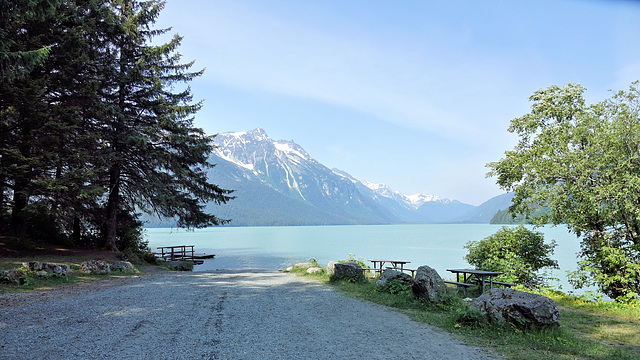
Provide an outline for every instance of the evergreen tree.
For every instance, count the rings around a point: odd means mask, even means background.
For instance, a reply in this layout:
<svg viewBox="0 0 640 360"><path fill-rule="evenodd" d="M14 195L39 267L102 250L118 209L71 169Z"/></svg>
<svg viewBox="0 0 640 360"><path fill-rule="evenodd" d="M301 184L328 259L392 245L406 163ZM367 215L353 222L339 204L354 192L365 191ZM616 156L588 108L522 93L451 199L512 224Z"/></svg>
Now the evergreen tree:
<svg viewBox="0 0 640 360"><path fill-rule="evenodd" d="M98 140L92 130L90 109L95 102L97 94L96 72L91 57L90 34L96 33L95 25L103 23L96 18L110 13L98 10L106 7L98 0L58 2L54 10L50 9L41 16L21 16L30 21L22 21L8 42L14 45L9 50L44 47L49 49L46 61L21 74L5 77L0 83L0 115L3 136L0 140L0 176L3 185L2 192L5 206L3 214L11 213L9 232L21 236L27 235L29 219L49 219L53 224L38 223L38 227L49 227L56 233L64 233L73 229L79 231L79 219L76 215L85 213L86 204L103 193L103 189L91 184L93 163L88 155L94 153ZM43 7L48 1L32 2Z"/></svg>
<svg viewBox="0 0 640 360"><path fill-rule="evenodd" d="M157 30L151 27L164 6L164 2L154 0L143 2L131 0L113 0L112 8L119 21L119 28L112 38L113 67L105 63L103 76L113 81L102 87L101 99L103 103L97 121L103 125L103 140L106 145L102 156L106 172L103 178L107 191L105 235L108 249L116 249L116 233L118 221L118 214L121 209L149 211L163 217L176 217L180 227L203 227L220 224L225 221L204 212L204 202L224 203L230 199L229 192L209 183L205 171L211 165L206 161L212 149L212 137L205 135L202 129L193 127L193 114L201 108L201 102L192 103L192 95L189 87L179 92L172 91L175 84L188 82L200 75L202 71L188 72L194 63L180 63L181 55L176 52L182 38L176 35L168 43L161 45L149 45L150 40L155 36L165 34L169 29Z"/></svg>
<svg viewBox="0 0 640 360"><path fill-rule="evenodd" d="M224 203L230 199L229 192L209 183L205 172L211 165L206 161L212 148L212 138L193 126L193 114L201 108L201 102L192 103L190 88L173 93L173 87L201 75L202 71L188 72L194 63L181 64L177 49L182 38L175 36L166 44L155 46L148 44L153 36L164 34L168 30L153 30L152 25L165 4L159 1L101 0L49 0L8 2L0 0L4 27L0 32L0 205L1 230L24 237L31 230L47 228L58 234L72 235L77 244L81 234L89 238L105 237L108 249L131 244L141 225L136 212L145 211L176 219L179 226L198 227L220 224L225 221L204 211L203 202Z"/></svg>
<svg viewBox="0 0 640 360"><path fill-rule="evenodd" d="M10 81L27 73L44 62L51 49L50 45L39 46L33 43L21 41L17 41L19 37L31 36L35 34L27 34L28 24L49 19L57 12L62 0L37 1L21 0L0 0L0 79Z"/></svg>
<svg viewBox="0 0 640 360"><path fill-rule="evenodd" d="M23 235L26 231L26 212L30 197L40 193L42 189L41 182L46 171L43 167L46 161L40 150L46 139L47 107L44 98L47 88L47 79L42 76L41 67L51 48L51 39L48 33L50 21L55 23L60 3L21 1L13 2L2 1L0 21L3 25L0 31L0 182L0 193L2 197L2 215L10 214L10 220L5 219L5 223L9 223L9 229L13 234Z"/></svg>

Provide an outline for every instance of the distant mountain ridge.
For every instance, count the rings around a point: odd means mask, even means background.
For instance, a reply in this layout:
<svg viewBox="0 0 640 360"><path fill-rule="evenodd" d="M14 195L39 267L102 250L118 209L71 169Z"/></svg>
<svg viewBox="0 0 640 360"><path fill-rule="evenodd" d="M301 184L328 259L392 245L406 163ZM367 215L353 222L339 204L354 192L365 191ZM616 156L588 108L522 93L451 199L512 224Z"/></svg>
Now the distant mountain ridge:
<svg viewBox="0 0 640 360"><path fill-rule="evenodd" d="M488 223L497 212L508 207L513 196L508 194L498 196L477 207L457 201L423 193L407 195L394 190L388 185L359 180L342 170L330 169L311 157L301 146L292 141L270 139L264 130L256 129L251 131L223 133L216 137L217 148L211 154L210 162L217 165L208 173L210 181L224 188L234 190L235 199L224 205L207 204L207 210L222 218L232 219L231 226L375 224L412 223ZM169 226L171 222L154 220L147 217L149 226Z"/></svg>
<svg viewBox="0 0 640 360"><path fill-rule="evenodd" d="M490 201L478 207L434 195L422 194L405 195L384 184L379 184L357 180L346 172L336 169L330 169L311 157L301 146L292 141L272 140L262 128L249 131L218 134L215 140L217 147L212 153L210 161L216 165L209 173L210 181L222 187L235 190L235 199L224 205L207 204L207 209L219 217L232 219L231 226L305 225L423 223L488 223L497 211L510 205L500 205L501 209L494 209Z"/></svg>

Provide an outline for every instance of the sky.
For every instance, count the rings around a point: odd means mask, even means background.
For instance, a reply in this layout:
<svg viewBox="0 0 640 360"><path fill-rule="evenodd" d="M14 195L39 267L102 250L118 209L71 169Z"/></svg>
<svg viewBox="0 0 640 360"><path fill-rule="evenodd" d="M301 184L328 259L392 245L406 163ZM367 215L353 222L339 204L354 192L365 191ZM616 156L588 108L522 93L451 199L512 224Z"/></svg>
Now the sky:
<svg viewBox="0 0 640 360"><path fill-rule="evenodd" d="M536 90L572 82L585 86L588 103L608 99L611 90L626 90L633 81L640 79L640 2L619 0L468 1L296 0L168 0L155 27L169 27L184 38L179 50L185 62L195 60L195 68L205 68L205 74L190 83L195 100L204 100L203 109L196 115L195 124L210 134L244 131L262 127L273 140L293 140L325 166L342 170L361 180L385 184L405 194L426 193L477 205L503 192L487 175L486 163L499 160L517 144L517 137L507 131L510 121L531 111L529 98Z"/></svg>

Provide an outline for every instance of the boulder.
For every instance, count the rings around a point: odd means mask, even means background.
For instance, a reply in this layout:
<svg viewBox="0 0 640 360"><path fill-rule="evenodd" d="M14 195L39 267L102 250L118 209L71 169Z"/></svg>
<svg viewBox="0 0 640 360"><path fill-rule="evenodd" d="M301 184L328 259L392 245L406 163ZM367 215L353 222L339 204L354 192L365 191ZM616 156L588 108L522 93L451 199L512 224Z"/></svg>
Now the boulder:
<svg viewBox="0 0 640 360"><path fill-rule="evenodd" d="M0 270L0 280L4 280L10 282L14 282L18 284L24 284L25 280L25 272L22 270Z"/></svg>
<svg viewBox="0 0 640 360"><path fill-rule="evenodd" d="M436 270L428 266L424 265L417 268L412 288L414 295L419 298L432 302L438 302L445 290L445 285L443 280L437 272Z"/></svg>
<svg viewBox="0 0 640 360"><path fill-rule="evenodd" d="M127 261L117 261L111 265L111 271L119 271L124 272L131 273L135 272L134 266L129 262Z"/></svg>
<svg viewBox="0 0 640 360"><path fill-rule="evenodd" d="M354 262L346 262L342 263L335 263L334 270L334 276L339 277L345 276L350 277L354 277L363 275L363 271L360 265Z"/></svg>
<svg viewBox="0 0 640 360"><path fill-rule="evenodd" d="M70 265L66 265L50 263L39 262L35 261L36 262L25 262L21 265L28 271L33 271L42 274L43 271L46 272L45 276L51 274L62 276L66 276L70 269Z"/></svg>
<svg viewBox="0 0 640 360"><path fill-rule="evenodd" d="M81 263L80 270L85 273L94 274L105 274L111 272L111 268L109 263L105 261L101 260L89 260Z"/></svg>
<svg viewBox="0 0 640 360"><path fill-rule="evenodd" d="M326 270L328 275L334 275L335 271L335 266L336 262L332 261L330 261L327 265Z"/></svg>
<svg viewBox="0 0 640 360"><path fill-rule="evenodd" d="M309 274L323 273L323 269L319 267L312 267L308 269L307 269L306 273Z"/></svg>
<svg viewBox="0 0 640 360"><path fill-rule="evenodd" d="M313 267L313 264L309 263L311 262L308 262L304 263L298 263L293 265L293 268L303 269L307 269Z"/></svg>
<svg viewBox="0 0 640 360"><path fill-rule="evenodd" d="M381 287L387 285L387 283L395 279L397 279L404 284L413 285L413 278L409 275L405 273L392 269L388 269L381 273L379 278L376 282L376 286Z"/></svg>
<svg viewBox="0 0 640 360"><path fill-rule="evenodd" d="M510 322L522 328L530 328L535 327L539 328L558 327L559 323L560 312L554 301L544 296L510 289L493 289L478 297L471 306L477 309L486 316L491 321L501 323Z"/></svg>
<svg viewBox="0 0 640 360"><path fill-rule="evenodd" d="M171 269L175 271L192 271L194 267L195 263L192 261L172 260L174 261L169 261L170 266L171 264Z"/></svg>

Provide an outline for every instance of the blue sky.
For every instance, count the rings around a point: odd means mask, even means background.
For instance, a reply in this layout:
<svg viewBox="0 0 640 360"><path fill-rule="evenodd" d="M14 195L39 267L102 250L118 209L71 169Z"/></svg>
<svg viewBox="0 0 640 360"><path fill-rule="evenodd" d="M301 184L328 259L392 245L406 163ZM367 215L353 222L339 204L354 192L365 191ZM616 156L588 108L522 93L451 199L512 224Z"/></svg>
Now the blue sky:
<svg viewBox="0 0 640 360"><path fill-rule="evenodd" d="M640 79L640 2L616 0L488 1L463 1L185 0L168 0L157 24L185 37L180 51L186 61L195 59L197 68L206 68L205 74L191 83L195 99L205 99L203 110L196 115L196 124L210 134L263 128L272 139L294 140L325 166L344 170L360 180L386 184L406 194L427 193L477 205L502 192L491 178L486 178L486 163L500 159L506 150L512 149L518 139L507 131L510 120L530 112L529 96L536 90L555 84L578 83L587 88L586 99L592 103L609 97L609 90L627 89L632 81Z"/></svg>

